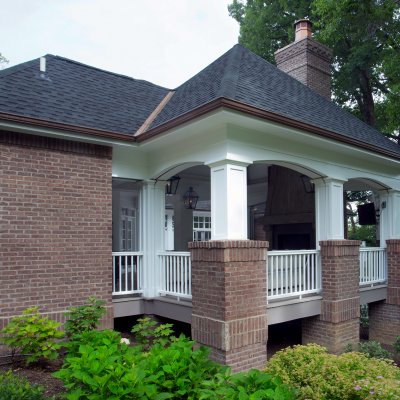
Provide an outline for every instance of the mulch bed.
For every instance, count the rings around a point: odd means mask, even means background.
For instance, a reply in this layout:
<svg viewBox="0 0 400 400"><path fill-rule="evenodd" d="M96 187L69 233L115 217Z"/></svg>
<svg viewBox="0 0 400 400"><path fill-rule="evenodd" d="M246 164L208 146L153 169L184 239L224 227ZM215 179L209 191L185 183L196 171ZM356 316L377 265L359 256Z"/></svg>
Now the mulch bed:
<svg viewBox="0 0 400 400"><path fill-rule="evenodd" d="M0 361L0 373L12 370L17 376L25 378L32 384L41 385L45 390L45 394L47 397L51 397L55 395L57 399L62 399L61 394L65 393L64 386L62 381L52 376L52 373L60 369L62 365L62 360L58 360L45 363L39 363L28 367L21 361L17 361L11 364L9 359L3 357Z"/></svg>

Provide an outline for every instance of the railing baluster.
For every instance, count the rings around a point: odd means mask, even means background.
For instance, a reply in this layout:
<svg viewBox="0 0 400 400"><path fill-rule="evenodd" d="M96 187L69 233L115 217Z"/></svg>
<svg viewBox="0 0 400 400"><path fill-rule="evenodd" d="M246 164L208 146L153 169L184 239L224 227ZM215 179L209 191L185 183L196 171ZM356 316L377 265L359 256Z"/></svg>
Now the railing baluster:
<svg viewBox="0 0 400 400"><path fill-rule="evenodd" d="M121 266L122 262L122 258L123 257L119 256L119 291L122 292L122 264Z"/></svg>
<svg viewBox="0 0 400 400"><path fill-rule="evenodd" d="M292 251L272 251L268 253L268 299L288 298L296 296L300 298L306 294L310 294L319 293L321 289L321 274L319 254L318 250L296 250Z"/></svg>
<svg viewBox="0 0 400 400"><path fill-rule="evenodd" d="M360 248L360 280L360 285L369 285L382 284L386 282L387 276L387 271L386 248Z"/></svg>
<svg viewBox="0 0 400 400"><path fill-rule="evenodd" d="M113 252L112 255L113 263L112 261L113 269L113 295L126 294L141 293L142 289L142 252Z"/></svg>

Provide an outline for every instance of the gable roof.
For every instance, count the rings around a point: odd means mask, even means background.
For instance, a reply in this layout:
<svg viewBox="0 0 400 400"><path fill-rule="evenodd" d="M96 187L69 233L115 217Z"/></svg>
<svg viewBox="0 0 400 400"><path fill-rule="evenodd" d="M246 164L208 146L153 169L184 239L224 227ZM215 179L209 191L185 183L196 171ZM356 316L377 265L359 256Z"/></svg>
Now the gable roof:
<svg viewBox="0 0 400 400"><path fill-rule="evenodd" d="M10 68L0 71L0 112L8 113L50 121L114 132L133 135L136 131L167 94L169 90L146 81L138 80L98 69L58 56L46 55L46 73L40 73L38 59Z"/></svg>
<svg viewBox="0 0 400 400"><path fill-rule="evenodd" d="M171 98L169 89L147 82L108 72L57 56L46 55L47 69L44 75L39 72L39 59L0 71L0 113L29 117L41 120L129 135L135 140L142 140L197 116L199 110L204 109L203 114L217 107L228 107L277 122L289 125L338 140L400 158L400 147L379 132L242 46L238 44L175 90ZM148 128L135 139L134 134L143 126Z"/></svg>

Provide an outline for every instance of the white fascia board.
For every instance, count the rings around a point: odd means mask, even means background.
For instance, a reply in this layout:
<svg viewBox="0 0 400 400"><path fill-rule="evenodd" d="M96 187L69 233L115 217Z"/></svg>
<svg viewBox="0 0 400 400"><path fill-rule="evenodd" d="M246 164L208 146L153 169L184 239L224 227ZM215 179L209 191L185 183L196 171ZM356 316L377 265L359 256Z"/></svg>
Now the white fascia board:
<svg viewBox="0 0 400 400"><path fill-rule="evenodd" d="M324 137L298 129L289 127L262 119L244 115L234 111L226 111L227 116L226 122L230 128L228 128L229 134L229 138L238 139L237 134L238 131L246 132L246 142L250 142L253 139L263 140L263 135L268 134L269 138L275 137L288 143L292 142L305 145L310 145L324 149L328 149L332 152L349 155L353 157L359 157L370 161L375 160L380 163L385 163L398 166L400 172L400 161L384 155L365 149Z"/></svg>

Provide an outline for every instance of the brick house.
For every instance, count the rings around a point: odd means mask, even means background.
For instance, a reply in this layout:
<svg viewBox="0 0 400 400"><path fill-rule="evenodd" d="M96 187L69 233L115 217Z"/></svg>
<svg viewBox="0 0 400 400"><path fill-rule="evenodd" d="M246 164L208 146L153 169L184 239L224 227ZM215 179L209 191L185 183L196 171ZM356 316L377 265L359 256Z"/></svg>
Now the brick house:
<svg viewBox="0 0 400 400"><path fill-rule="evenodd" d="M318 342L339 353L346 344L358 341L359 305L369 304L372 337L389 344L400 331L400 147L330 101L330 50L312 39L310 22L303 20L296 24L296 41L276 53L277 68L238 44L181 86L172 90L51 55L0 71L0 141L1 233L0 328L29 305L38 305L51 317L62 322L67 306L81 304L90 294L107 301L108 314L102 324L111 327L115 317L153 314L191 323L193 339L211 347L213 358L238 370L265 364L268 326L296 319L302 321L302 342ZM362 248L359 241L346 240L344 197L345 190L370 190L374 196L373 218L378 215L379 248Z"/></svg>

